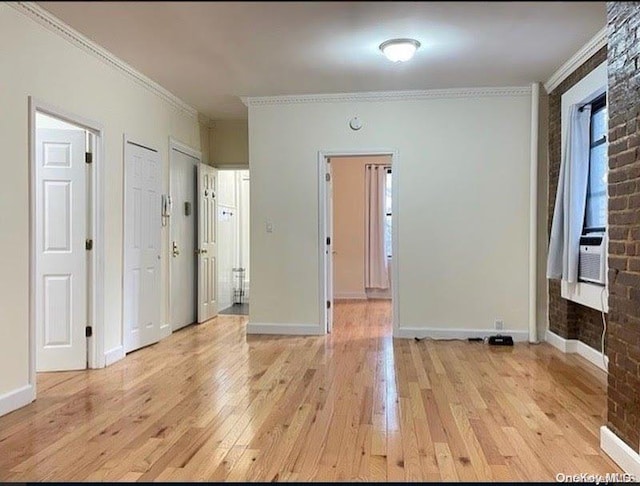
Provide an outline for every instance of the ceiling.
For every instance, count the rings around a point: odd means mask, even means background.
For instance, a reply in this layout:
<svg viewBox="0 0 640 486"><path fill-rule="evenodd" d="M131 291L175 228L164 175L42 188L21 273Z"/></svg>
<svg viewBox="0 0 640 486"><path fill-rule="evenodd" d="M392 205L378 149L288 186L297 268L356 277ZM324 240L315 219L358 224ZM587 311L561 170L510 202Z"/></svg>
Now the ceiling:
<svg viewBox="0 0 640 486"><path fill-rule="evenodd" d="M42 7L131 65L212 119L246 118L246 109L238 96L254 96L467 87L512 86L545 80L606 24L605 2L203 2L39 2ZM412 62L393 65L377 49L382 41L396 37L412 37L423 43Z"/></svg>

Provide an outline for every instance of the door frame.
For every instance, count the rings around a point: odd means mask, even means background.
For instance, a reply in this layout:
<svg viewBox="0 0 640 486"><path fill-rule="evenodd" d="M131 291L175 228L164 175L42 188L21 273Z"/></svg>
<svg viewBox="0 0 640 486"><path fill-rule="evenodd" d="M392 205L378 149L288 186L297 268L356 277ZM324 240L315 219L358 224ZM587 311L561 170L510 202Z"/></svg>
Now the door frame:
<svg viewBox="0 0 640 486"><path fill-rule="evenodd" d="M37 272L36 263L36 244L35 237L37 225L36 191L36 155L35 151L36 135L36 112L49 115L77 126L86 130L93 135L92 151L94 155L91 178L89 185L90 193L88 200L89 208L89 231L95 241L89 262L87 281L88 293L88 305L93 333L87 340L87 368L94 369L105 367L104 338L104 278L105 248L104 225L104 157L103 128L102 124L71 112L32 96L28 96L29 187L29 356L29 383L32 387L34 400L36 395L36 334L35 309L36 297L35 293Z"/></svg>
<svg viewBox="0 0 640 486"><path fill-rule="evenodd" d="M202 163L202 153L188 145L169 135L169 161L168 194L171 195L171 169L174 162L173 157L173 151L175 150L195 159L198 161L194 165L194 169L197 170L197 164ZM172 321L172 297L171 292L172 288L171 255L172 250L171 245L173 219L169 217L167 236L166 238L168 253L168 278L167 301L168 302L167 317L168 325L169 329L168 334L174 333L174 324ZM195 312L197 317L197 270L196 273L196 297L194 300L196 304ZM197 218L196 216L195 235L195 239L197 242ZM162 331L162 338L167 333L167 331ZM197 195L197 189L194 189L194 193ZM194 207L194 214L196 214L196 207ZM196 200L195 206L198 205ZM194 175L194 183L196 178Z"/></svg>
<svg viewBox="0 0 640 486"><path fill-rule="evenodd" d="M215 167L219 172L224 171L233 171L235 172L248 170L250 175L251 172L249 164L228 164ZM240 218L238 218L238 222L236 234L238 246L238 256L241 257L241 237L242 231ZM220 284L216 276L216 300L219 301ZM219 254L220 246L218 241L218 251L216 269L220 261ZM236 196L237 200L236 202L238 206L240 205L239 194L237 191ZM251 213L250 206L249 209L249 216ZM218 231L218 225L216 225L216 231ZM251 242L249 242L249 248L251 248ZM240 188L236 187L236 191ZM224 310L223 308L218 310Z"/></svg>
<svg viewBox="0 0 640 486"><path fill-rule="evenodd" d="M399 294L398 290L399 264L398 252L399 242L399 213L398 209L399 197L399 152L395 149L368 149L352 150L320 150L317 157L318 183L318 256L319 284L319 309L320 313L319 334L328 334L328 328L326 303L329 297L326 292L327 276L325 270L328 258L325 251L327 234L326 233L326 220L327 195L325 175L328 171L328 162L329 158L346 157L390 156L393 174L392 183L392 212L393 216L392 233L392 251L393 255L391 291L392 295L392 314L393 336L397 335L399 324Z"/></svg>

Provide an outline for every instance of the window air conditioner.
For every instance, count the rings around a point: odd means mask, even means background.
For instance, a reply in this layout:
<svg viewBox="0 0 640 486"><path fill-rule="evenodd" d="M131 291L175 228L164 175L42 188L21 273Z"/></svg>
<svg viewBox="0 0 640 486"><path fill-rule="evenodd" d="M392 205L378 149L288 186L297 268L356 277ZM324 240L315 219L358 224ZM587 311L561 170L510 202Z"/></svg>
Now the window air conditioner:
<svg viewBox="0 0 640 486"><path fill-rule="evenodd" d="M583 235L580 240L578 280L605 285L606 277L606 262L607 254L606 239L603 234Z"/></svg>

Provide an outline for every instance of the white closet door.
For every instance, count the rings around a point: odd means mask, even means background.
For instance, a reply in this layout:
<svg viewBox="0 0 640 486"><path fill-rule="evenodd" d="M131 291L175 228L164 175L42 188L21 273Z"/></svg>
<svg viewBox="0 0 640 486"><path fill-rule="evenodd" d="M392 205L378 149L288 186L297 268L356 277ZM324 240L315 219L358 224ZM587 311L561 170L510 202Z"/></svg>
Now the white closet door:
<svg viewBox="0 0 640 486"><path fill-rule="evenodd" d="M87 252L84 245L87 235L87 170L85 162L85 132L81 130L49 129L37 129L35 149L36 155L36 205L35 209L36 227L35 241L36 273L35 291L36 353L36 371L56 371L85 369L87 365L87 340L85 336L85 327L87 323Z"/></svg>
<svg viewBox="0 0 640 486"><path fill-rule="evenodd" d="M125 150L125 174L124 185L125 191L124 214L124 293L123 301L124 339L125 351L129 352L160 340L161 294L160 251L161 231L161 214L160 185L161 165L159 155L156 151L127 142Z"/></svg>
<svg viewBox="0 0 640 486"><path fill-rule="evenodd" d="M199 223L198 228L198 322L204 322L216 316L218 312L217 293L217 179L217 170L205 164L198 164L197 190Z"/></svg>

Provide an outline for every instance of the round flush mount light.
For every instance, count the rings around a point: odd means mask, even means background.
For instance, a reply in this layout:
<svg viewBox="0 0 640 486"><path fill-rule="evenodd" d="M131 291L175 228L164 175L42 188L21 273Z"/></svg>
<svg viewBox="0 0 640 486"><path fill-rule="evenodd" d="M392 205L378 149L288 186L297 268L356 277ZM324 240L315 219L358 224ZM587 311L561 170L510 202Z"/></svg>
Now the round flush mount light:
<svg viewBox="0 0 640 486"><path fill-rule="evenodd" d="M405 62L411 59L421 44L416 39L410 39L405 38L401 39L393 39L383 42L379 47L380 49L389 60L393 62Z"/></svg>

